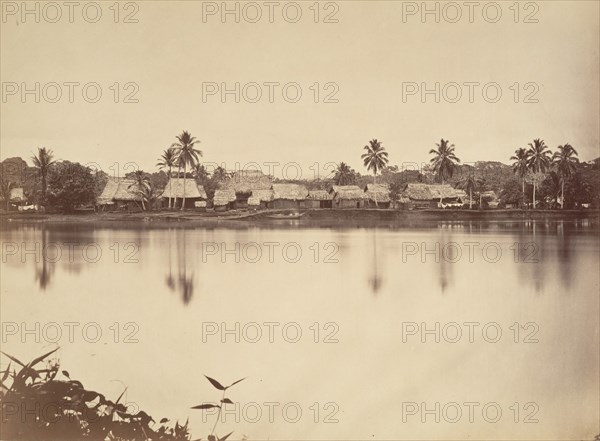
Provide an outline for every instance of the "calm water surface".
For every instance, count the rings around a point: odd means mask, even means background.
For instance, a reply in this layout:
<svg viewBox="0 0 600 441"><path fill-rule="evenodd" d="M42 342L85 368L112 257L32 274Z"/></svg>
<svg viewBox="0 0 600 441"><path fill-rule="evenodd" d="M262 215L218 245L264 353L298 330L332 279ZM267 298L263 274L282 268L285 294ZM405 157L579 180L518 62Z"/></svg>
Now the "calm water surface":
<svg viewBox="0 0 600 441"><path fill-rule="evenodd" d="M58 340L61 366L86 386L115 399L127 385L127 401L144 409L157 420L165 416L185 420L189 415L193 436L206 438L215 419L189 407L222 398L202 375L206 374L228 384L247 376L227 394L235 403L217 432L257 439L513 439L590 439L599 432L599 226L584 219L574 222L486 223L437 223L409 229L318 229L284 225L267 228L230 229L134 228L114 225L8 225L2 230L1 321L26 324L34 333L3 334L2 350L21 358L31 358L57 346L49 341ZM79 323L70 337L65 322ZM50 322L59 323L62 334L58 337Z"/></svg>

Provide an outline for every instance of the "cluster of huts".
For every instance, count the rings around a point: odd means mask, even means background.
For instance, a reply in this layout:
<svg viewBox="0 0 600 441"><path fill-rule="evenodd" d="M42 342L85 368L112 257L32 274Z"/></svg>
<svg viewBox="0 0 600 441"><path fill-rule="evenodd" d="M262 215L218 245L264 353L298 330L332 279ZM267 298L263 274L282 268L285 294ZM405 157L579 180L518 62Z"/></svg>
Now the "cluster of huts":
<svg viewBox="0 0 600 441"><path fill-rule="evenodd" d="M434 185L419 183L407 183L398 198L392 201L389 186L385 184L368 184L363 188L355 185L333 186L326 190L310 190L304 185L289 183L273 183L271 178L258 171L243 171L235 173L215 191L213 197L209 198L204 188L192 179L174 178L169 180L160 198L162 207L167 207L170 199L173 207L180 208L185 195L185 208L205 209L211 207L216 211L225 211L233 209L288 209L339 208L344 209L377 208L384 209L391 208L404 209L419 208L460 207L469 205L468 195L464 191L455 189L449 185ZM111 178L96 203L100 210L132 210L140 207L141 197L133 180Z"/></svg>

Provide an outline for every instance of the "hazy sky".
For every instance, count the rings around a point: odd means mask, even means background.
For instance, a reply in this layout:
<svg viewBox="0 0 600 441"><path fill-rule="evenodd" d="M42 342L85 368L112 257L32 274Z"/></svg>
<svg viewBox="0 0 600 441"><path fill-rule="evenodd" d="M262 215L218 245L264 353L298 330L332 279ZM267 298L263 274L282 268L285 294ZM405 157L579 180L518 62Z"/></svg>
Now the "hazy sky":
<svg viewBox="0 0 600 441"><path fill-rule="evenodd" d="M439 3L440 22L436 24L434 15L407 14L422 2L350 1L320 4L317 24L313 2L299 2L303 16L292 24L297 11L291 2L275 2L272 24L269 20L269 6L260 1L250 6L240 5L240 23L230 13L223 24L220 14L202 16L222 3L183 1L122 3L117 24L111 2L99 2L103 16L94 24L95 8L80 1L69 23L69 7L58 1L62 17L55 23L46 22L55 18L58 9L40 4L40 24L32 13L21 18L21 2L3 2L1 41L1 157L21 156L28 158L39 145L53 149L57 157L85 163L96 162L107 172L112 163L134 162L145 170L153 170L158 156L184 128L200 139L205 161L224 163L228 169L251 162L300 163L304 177L312 177L311 164L344 161L364 173L360 158L362 148L371 137L382 140L393 164L429 161L428 152L441 137L449 138L463 162L482 160L507 161L514 150L541 136L553 150L558 144L571 143L585 161L599 156L599 1L540 2L520 4L517 24L513 2L498 2L503 16L494 24L495 7L482 8L490 2L478 2L470 22L468 6L458 1L463 16L454 24L457 8ZM258 103L247 102L256 96L256 87L241 87L239 104L230 93L223 104L220 94L203 97L203 83L226 83L228 88L253 82L261 85L262 97ZM403 82L433 89L440 82L440 103L430 93L423 104L420 92L403 98ZM97 103L88 103L82 95L82 85L96 81L103 94ZM296 104L284 100L281 86L296 82L303 94ZM33 94L22 96L22 83L31 90L40 82L40 103ZM503 96L492 104L498 87L491 85L484 98L481 86L496 82ZM123 102L134 86L125 83L137 83L136 103ZM73 104L69 102L69 86L64 82L75 82ZM457 89L448 82L461 84L462 97L454 104ZM271 104L267 82L277 82ZM478 83L470 103L468 82ZM50 82L60 83L61 98L54 104L57 89ZM256 16L257 4L263 13L257 23L249 23ZM292 101L296 89L289 85L286 97ZM319 103L315 103L314 83L319 83ZM138 23L123 23L129 12ZM93 100L96 90L90 85L87 99ZM323 102L332 91L337 102ZM116 81L119 85L118 103L114 103ZM323 23L327 15L338 23ZM539 102L526 104L528 95ZM539 22L524 23L526 16ZM274 174L281 178L281 166Z"/></svg>

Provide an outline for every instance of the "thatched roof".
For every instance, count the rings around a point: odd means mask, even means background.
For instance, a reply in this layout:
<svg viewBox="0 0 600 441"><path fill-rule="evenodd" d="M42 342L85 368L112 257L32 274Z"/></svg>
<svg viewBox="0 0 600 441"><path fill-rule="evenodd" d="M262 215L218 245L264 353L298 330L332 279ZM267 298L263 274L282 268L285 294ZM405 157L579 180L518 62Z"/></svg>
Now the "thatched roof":
<svg viewBox="0 0 600 441"><path fill-rule="evenodd" d="M386 203L391 201L390 194L389 186L386 184L367 184L365 188L365 192L368 198L375 202L382 202Z"/></svg>
<svg viewBox="0 0 600 441"><path fill-rule="evenodd" d="M161 196L164 198L184 198L184 178L170 178ZM203 186L197 185L194 179L189 178L185 180L185 198L199 198L206 199L207 196Z"/></svg>
<svg viewBox="0 0 600 441"><path fill-rule="evenodd" d="M333 195L329 193L325 190L310 190L308 193L308 199L315 200L331 200L333 197Z"/></svg>
<svg viewBox="0 0 600 441"><path fill-rule="evenodd" d="M223 206L227 205L231 202L236 201L236 195L234 190L232 189L227 190L223 189L217 189L214 194L213 201L213 206Z"/></svg>
<svg viewBox="0 0 600 441"><path fill-rule="evenodd" d="M365 199L368 197L362 189L355 185L347 185L345 186L332 186L330 193L333 193L333 199Z"/></svg>
<svg viewBox="0 0 600 441"><path fill-rule="evenodd" d="M248 199L248 205L253 205L257 206L260 205L260 202L268 202L273 200L273 190L253 190L251 195Z"/></svg>
<svg viewBox="0 0 600 441"><path fill-rule="evenodd" d="M134 180L121 178L109 178L103 191L97 199L97 204L102 205L111 204L118 200L125 201L139 201L142 199L140 194L136 193L137 186Z"/></svg>
<svg viewBox="0 0 600 441"><path fill-rule="evenodd" d="M308 195L308 191L306 187L302 185L296 184L272 184L273 194L273 199L298 200L305 200Z"/></svg>
<svg viewBox="0 0 600 441"><path fill-rule="evenodd" d="M482 199L486 200L487 201L495 201L498 199L496 193L493 191L484 191L486 192L482 192L481 195Z"/></svg>
<svg viewBox="0 0 600 441"><path fill-rule="evenodd" d="M269 190L272 185L271 177L264 175L260 170L246 170L244 171L238 171L233 174L230 179L224 182L221 186L222 189L233 190L237 193L250 193L254 190Z"/></svg>
<svg viewBox="0 0 600 441"><path fill-rule="evenodd" d="M459 198L459 193L454 188L447 184L438 184L408 183L403 191L403 195L413 200L435 200L453 198Z"/></svg>

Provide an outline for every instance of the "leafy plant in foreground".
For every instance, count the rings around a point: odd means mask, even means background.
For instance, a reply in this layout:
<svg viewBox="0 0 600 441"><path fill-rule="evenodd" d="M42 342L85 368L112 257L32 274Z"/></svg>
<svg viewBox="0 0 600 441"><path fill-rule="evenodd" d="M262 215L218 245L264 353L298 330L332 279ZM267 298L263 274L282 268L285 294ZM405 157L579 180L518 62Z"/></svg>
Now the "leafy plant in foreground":
<svg viewBox="0 0 600 441"><path fill-rule="evenodd" d="M205 410L215 408L219 409L216 420L210 435L208 437L208 441L224 441L230 436L234 433L232 432L220 438L214 435L216 427L221 416L222 408L225 404L234 404L230 399L225 397L225 394L227 390L236 384L244 380L246 378L243 378L234 382L228 386L223 386L216 380L212 378L205 375L208 381L217 389L223 392L220 402L220 404L202 404L192 407L192 409Z"/></svg>

